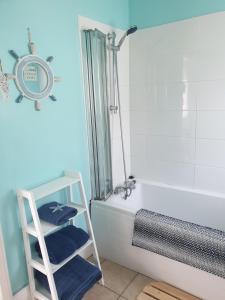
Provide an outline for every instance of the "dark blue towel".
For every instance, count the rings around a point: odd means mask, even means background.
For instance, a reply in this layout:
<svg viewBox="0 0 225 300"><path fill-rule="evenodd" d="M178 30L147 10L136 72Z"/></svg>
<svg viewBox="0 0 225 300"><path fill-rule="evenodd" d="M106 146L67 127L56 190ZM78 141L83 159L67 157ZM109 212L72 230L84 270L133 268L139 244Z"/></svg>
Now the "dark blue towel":
<svg viewBox="0 0 225 300"><path fill-rule="evenodd" d="M45 240L50 262L54 264L58 264L60 263L71 255L72 255L75 250L74 243L66 236L60 234L60 230L46 237L45 236ZM36 250L40 258L41 256L42 258L40 247L38 242L36 242L35 247ZM63 245L63 247L60 246Z"/></svg>
<svg viewBox="0 0 225 300"><path fill-rule="evenodd" d="M75 249L79 249L81 247L88 241L89 237L89 236L83 229L75 227L76 226L70 225L61 229L60 232L63 235L68 237L74 243Z"/></svg>
<svg viewBox="0 0 225 300"><path fill-rule="evenodd" d="M60 269L54 274L54 278L58 294L59 300L81 300L85 293L97 282L102 278L102 274L100 270L95 266L91 264L79 256L77 256ZM49 291L49 287L48 282L46 276L38 271L36 271L35 276L38 281L43 287Z"/></svg>
<svg viewBox="0 0 225 300"><path fill-rule="evenodd" d="M89 236L85 231L80 228L75 227L75 226L70 225L64 228L63 228L56 232L45 237L45 240L50 262L54 264L58 264L60 263L71 255L88 241L89 237ZM38 242L36 242L35 247L36 250L40 258L41 256L42 258L40 247Z"/></svg>
<svg viewBox="0 0 225 300"><path fill-rule="evenodd" d="M40 218L41 219L52 224L57 225L61 225L65 223L77 214L77 209L66 206L63 205L57 202L50 202L52 203L48 203L42 206L38 209L38 213Z"/></svg>

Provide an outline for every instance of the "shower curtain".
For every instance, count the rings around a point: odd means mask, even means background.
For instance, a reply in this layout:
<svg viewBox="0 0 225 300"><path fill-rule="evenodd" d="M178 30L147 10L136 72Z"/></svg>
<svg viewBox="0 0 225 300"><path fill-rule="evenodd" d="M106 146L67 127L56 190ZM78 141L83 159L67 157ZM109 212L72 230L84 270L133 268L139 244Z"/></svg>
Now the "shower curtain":
<svg viewBox="0 0 225 300"><path fill-rule="evenodd" d="M107 73L107 56L106 35L96 29L94 30L82 30L83 64L83 70L85 83L86 101L86 105L88 128L89 149L90 171L91 175L92 199L101 200L106 200L113 191L112 176L111 147L109 111Z"/></svg>

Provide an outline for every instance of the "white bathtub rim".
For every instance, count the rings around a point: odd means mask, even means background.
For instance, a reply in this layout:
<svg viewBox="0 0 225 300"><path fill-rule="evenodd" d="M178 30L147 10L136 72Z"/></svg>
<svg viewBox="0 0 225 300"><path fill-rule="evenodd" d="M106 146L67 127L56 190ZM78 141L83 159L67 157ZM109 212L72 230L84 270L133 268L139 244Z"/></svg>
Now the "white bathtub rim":
<svg viewBox="0 0 225 300"><path fill-rule="evenodd" d="M137 178L137 184L142 184L159 187L164 188L166 188L179 191L190 193L206 196L220 198L225 200L225 193L219 192L210 191L192 188L188 188L188 187L172 185L166 184L162 182L153 181L140 178Z"/></svg>
<svg viewBox="0 0 225 300"><path fill-rule="evenodd" d="M161 182L146 180L141 178L137 178L137 184L140 185L144 185L153 186L161 188L174 190L192 194L200 195L210 197L212 197L225 200L225 193L221 193L203 190L172 185L166 184ZM137 213L137 209L123 206L119 206L115 203L108 201L110 198L116 196L112 194L106 201L100 200L95 200L91 201L92 205L102 205L111 209L122 212L128 215L133 216ZM126 200L121 199L121 201L129 201L129 198Z"/></svg>

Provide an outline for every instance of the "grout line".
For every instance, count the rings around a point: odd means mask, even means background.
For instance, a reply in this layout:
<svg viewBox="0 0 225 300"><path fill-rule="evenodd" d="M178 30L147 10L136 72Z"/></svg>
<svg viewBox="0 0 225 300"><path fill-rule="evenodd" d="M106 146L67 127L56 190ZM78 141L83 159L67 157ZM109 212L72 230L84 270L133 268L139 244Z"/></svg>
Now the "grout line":
<svg viewBox="0 0 225 300"><path fill-rule="evenodd" d="M117 293L119 292L117 292L105 285L100 284L102 283L96 283L98 284L102 287L111 292L117 296L120 297L120 294Z"/></svg>
<svg viewBox="0 0 225 300"><path fill-rule="evenodd" d="M120 297L120 295L116 292L110 288L104 285L103 287L107 289L109 291L113 293L117 296Z"/></svg>
<svg viewBox="0 0 225 300"><path fill-rule="evenodd" d="M109 287L104 284L104 285L99 284L104 288L105 288L109 291L113 293L117 296L118 296L117 300L118 298L119 300L120 294ZM110 260L103 258L104 260L101 265L102 266L105 262L109 261L112 262ZM104 278L104 272L102 267L103 276Z"/></svg>
<svg viewBox="0 0 225 300"><path fill-rule="evenodd" d="M122 296L120 296L116 299L119 300L121 298L125 300L130 300Z"/></svg>
<svg viewBox="0 0 225 300"><path fill-rule="evenodd" d="M197 153L198 137L198 110L197 112L198 106L198 100L196 94L195 96L196 109L195 124L195 140L194 142L195 146L194 144L195 149L194 158L194 173L192 187L195 188L196 188L196 185L197 181L196 183L197 173Z"/></svg>
<svg viewBox="0 0 225 300"><path fill-rule="evenodd" d="M136 273L134 277L126 286L119 296L123 296L122 295L134 281L139 274L140 273Z"/></svg>

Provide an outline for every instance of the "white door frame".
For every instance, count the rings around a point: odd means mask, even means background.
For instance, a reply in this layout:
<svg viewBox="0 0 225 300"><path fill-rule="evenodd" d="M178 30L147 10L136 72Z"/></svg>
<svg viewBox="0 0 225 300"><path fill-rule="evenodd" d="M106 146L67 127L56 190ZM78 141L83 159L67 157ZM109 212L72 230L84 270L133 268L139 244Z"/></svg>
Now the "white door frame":
<svg viewBox="0 0 225 300"><path fill-rule="evenodd" d="M4 299L5 300L11 300L13 299L12 294L11 286L10 284L8 271L6 258L4 246L4 242L2 232L0 227L0 300ZM2 292L2 296L1 294Z"/></svg>

